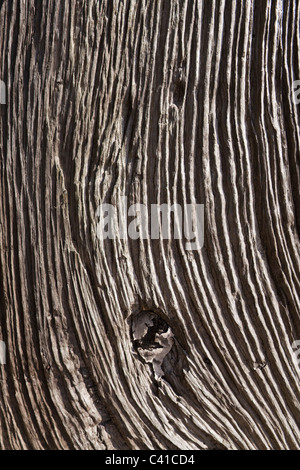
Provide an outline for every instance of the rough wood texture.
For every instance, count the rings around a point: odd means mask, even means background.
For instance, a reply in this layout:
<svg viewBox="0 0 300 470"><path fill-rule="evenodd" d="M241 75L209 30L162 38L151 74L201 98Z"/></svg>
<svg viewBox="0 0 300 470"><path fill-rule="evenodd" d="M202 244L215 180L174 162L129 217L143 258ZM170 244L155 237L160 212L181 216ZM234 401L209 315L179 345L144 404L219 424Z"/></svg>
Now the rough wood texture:
<svg viewBox="0 0 300 470"><path fill-rule="evenodd" d="M0 448L12 449L299 449L299 369L293 359L292 342L300 338L299 311L300 300L299 253L300 211L299 110L292 97L292 82L300 77L299 32L300 0L85 0L3 0L0 11L0 79L7 84L7 105L1 105L0 182L0 339L6 342L8 363L0 366ZM205 203L205 246L199 251L185 251L184 240L98 240L96 210L101 202L117 203L123 195L131 203ZM145 362L145 337L149 326L174 343L162 361L163 378L152 362Z"/></svg>

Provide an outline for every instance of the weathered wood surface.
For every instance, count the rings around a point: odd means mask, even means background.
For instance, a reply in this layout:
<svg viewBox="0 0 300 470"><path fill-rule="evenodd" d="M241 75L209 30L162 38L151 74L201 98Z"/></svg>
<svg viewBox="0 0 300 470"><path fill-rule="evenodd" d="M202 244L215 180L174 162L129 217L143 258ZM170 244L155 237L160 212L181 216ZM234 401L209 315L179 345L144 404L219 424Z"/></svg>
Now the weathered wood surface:
<svg viewBox="0 0 300 470"><path fill-rule="evenodd" d="M300 338L299 309L300 302L299 251L300 214L299 109L292 97L292 82L300 77L299 58L300 1L255 0L86 0L3 0L0 11L0 77L7 85L7 105L1 105L0 152L0 339L6 342L7 362L0 366L0 448L8 449L299 449L299 369L293 359L292 342ZM205 244L200 251L185 251L184 240L97 240L97 206L105 201L116 205L123 194L131 203L205 203ZM149 310L173 333L173 347L162 362L163 378L157 378L151 364L144 361L135 348L132 315Z"/></svg>

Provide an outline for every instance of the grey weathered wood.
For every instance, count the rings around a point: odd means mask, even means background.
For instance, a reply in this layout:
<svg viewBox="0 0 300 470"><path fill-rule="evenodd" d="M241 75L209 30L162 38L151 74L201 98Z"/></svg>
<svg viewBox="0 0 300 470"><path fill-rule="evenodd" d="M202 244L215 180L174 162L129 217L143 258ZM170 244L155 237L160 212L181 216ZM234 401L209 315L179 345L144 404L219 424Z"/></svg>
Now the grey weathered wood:
<svg viewBox="0 0 300 470"><path fill-rule="evenodd" d="M299 78L299 0L235 0L103 0L99 1L3 0L0 11L0 77L7 85L7 105L1 105L0 150L0 339L6 343L7 363L0 366L0 449L299 449L299 369L293 358L292 343L300 338L299 232L300 226L299 108L292 98L292 82ZM200 251L185 251L184 240L97 240L95 211L101 202L117 203L122 195L127 195L130 203L205 203L205 245ZM134 347L133 325L140 311L155 312L172 331L174 345L163 361L164 378L155 378L151 363L145 363Z"/></svg>

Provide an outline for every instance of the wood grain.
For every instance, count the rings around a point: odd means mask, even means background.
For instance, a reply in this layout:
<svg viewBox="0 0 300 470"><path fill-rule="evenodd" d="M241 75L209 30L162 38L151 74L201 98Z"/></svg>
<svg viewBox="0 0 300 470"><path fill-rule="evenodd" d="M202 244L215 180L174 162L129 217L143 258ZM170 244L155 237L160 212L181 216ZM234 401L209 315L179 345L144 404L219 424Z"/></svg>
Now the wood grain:
<svg viewBox="0 0 300 470"><path fill-rule="evenodd" d="M300 1L266 0L85 0L3 0L0 5L0 77L7 85L7 105L0 105L0 339L6 342L7 363L0 366L0 449L299 449L299 368L293 359L292 342L299 339L300 270L299 253L300 213L299 108L292 99L292 83L300 77L299 31ZM205 241L202 250L186 251L185 240L98 240L96 209L103 203L117 204L126 195L130 204L205 204ZM173 332L173 346L162 362L163 378L156 378L152 365L137 354L131 327L143 312L152 312Z"/></svg>

